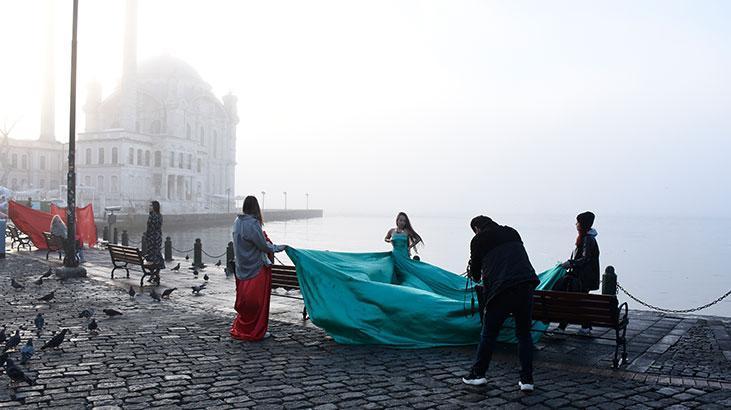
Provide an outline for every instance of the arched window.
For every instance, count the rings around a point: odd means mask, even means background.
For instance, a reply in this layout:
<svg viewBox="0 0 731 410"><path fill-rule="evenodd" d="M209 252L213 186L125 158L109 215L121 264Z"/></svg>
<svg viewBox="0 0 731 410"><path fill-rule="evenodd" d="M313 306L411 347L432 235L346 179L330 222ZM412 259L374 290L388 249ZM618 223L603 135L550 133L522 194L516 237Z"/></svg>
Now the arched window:
<svg viewBox="0 0 731 410"><path fill-rule="evenodd" d="M133 165L134 163L134 150L133 148L129 148L128 159L128 164Z"/></svg>
<svg viewBox="0 0 731 410"><path fill-rule="evenodd" d="M87 165L91 165L92 161L92 150L89 148L88 147L85 151L85 164Z"/></svg>
<svg viewBox="0 0 731 410"><path fill-rule="evenodd" d="M117 163L118 165L118 149L117 147L113 147L112 150L112 164L116 165Z"/></svg>
<svg viewBox="0 0 731 410"><path fill-rule="evenodd" d="M181 170L183 168L184 164L184 155L183 153L179 153L179 159L178 166Z"/></svg>
<svg viewBox="0 0 731 410"><path fill-rule="evenodd" d="M199 157L197 160L197 172L200 173L202 169L202 161Z"/></svg>
<svg viewBox="0 0 731 410"><path fill-rule="evenodd" d="M161 167L161 151L156 151L155 153L154 166L157 167Z"/></svg>
<svg viewBox="0 0 731 410"><path fill-rule="evenodd" d="M98 151L98 164L104 164L104 148L99 148Z"/></svg>
<svg viewBox="0 0 731 410"><path fill-rule="evenodd" d="M192 132L191 128L189 124L186 124L186 137L189 139L193 138L192 137Z"/></svg>
<svg viewBox="0 0 731 410"><path fill-rule="evenodd" d="M104 192L104 177L100 175L97 179L97 188L98 192Z"/></svg>
<svg viewBox="0 0 731 410"><path fill-rule="evenodd" d="M149 150L145 152L145 166L147 166L149 167L151 163L151 154Z"/></svg>

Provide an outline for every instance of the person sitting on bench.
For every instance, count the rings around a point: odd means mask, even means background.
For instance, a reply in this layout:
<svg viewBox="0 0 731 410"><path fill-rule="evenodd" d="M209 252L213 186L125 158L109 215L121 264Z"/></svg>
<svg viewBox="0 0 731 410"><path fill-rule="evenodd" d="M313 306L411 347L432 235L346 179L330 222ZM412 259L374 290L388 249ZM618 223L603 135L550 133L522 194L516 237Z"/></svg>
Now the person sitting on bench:
<svg viewBox="0 0 731 410"><path fill-rule="evenodd" d="M64 251L66 248L66 242L68 239L68 234L67 227L59 215L54 215L51 221L50 230L51 235L58 237L63 239L64 245ZM83 245L79 239L77 234L76 243L76 247L77 255L80 264L85 262L84 258Z"/></svg>

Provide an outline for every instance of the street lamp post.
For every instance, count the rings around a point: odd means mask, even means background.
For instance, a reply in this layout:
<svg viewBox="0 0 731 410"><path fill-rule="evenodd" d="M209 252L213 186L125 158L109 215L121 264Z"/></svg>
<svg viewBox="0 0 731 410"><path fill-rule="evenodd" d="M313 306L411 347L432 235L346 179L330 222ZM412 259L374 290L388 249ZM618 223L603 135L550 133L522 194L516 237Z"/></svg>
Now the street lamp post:
<svg viewBox="0 0 731 410"><path fill-rule="evenodd" d="M265 191L261 191L262 197L261 209L264 209L264 204L265 196L266 192Z"/></svg>
<svg viewBox="0 0 731 410"><path fill-rule="evenodd" d="M75 160L75 130L76 108L76 79L77 57L77 35L78 13L78 0L73 0L72 38L71 53L71 73L69 131L68 169L67 182L67 232L66 251L63 262L64 268L57 271L57 275L63 277L86 276L86 272L84 268L79 267L79 262L76 252L76 220L75 209L76 183Z"/></svg>
<svg viewBox="0 0 731 410"><path fill-rule="evenodd" d="M285 192L287 191L283 192L284 198L284 209L286 212L287 208L287 192Z"/></svg>

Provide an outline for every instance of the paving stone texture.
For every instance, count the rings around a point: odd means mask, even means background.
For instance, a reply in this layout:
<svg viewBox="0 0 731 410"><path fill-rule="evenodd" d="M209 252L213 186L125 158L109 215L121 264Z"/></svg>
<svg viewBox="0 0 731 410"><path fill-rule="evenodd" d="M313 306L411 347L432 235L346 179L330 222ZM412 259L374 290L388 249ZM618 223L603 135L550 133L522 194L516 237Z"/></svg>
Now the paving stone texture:
<svg viewBox="0 0 731 410"><path fill-rule="evenodd" d="M51 277L39 286L31 283L50 266L58 266L58 261L46 262L41 252L11 252L0 263L0 322L10 331L20 328L23 342L33 336L37 352L23 369L36 380L36 386L12 385L5 375L0 376L0 407L21 408L246 408L442 408L679 408L730 408L731 386L729 335L731 324L728 318L666 315L638 311L631 314L628 363L619 370L610 369L613 341L573 337L545 338L536 346L536 391L528 396L517 390L517 360L514 346L501 346L488 373L490 383L484 387L463 386L461 379L472 362L474 347L401 350L372 346L347 346L335 344L324 332L300 318L301 301L274 297L270 327L274 337L258 343L245 343L230 339L232 289L219 271L211 275L211 290L196 298L186 286L200 281L187 273L164 272L162 287L180 287L168 301L154 302L146 293L131 299L126 292L129 284L138 282L139 274L110 281L107 253L89 250L89 278L61 281ZM40 351L40 346L62 327L72 331L59 350ZM79 311L94 308L100 331L96 335L85 330L89 320L78 317ZM32 320L38 312L45 314L46 329L36 336ZM121 317L107 318L101 311L108 307L124 312ZM47 304L36 299L56 288L56 298ZM11 276L26 287L15 291L9 285ZM20 353L13 351L10 358L18 359Z"/></svg>

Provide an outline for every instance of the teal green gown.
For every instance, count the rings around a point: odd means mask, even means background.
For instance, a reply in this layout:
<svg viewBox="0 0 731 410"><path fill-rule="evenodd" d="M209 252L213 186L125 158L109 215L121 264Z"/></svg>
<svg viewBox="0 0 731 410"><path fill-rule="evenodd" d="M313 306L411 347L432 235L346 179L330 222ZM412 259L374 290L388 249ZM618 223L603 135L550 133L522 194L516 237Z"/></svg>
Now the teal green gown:
<svg viewBox="0 0 731 410"><path fill-rule="evenodd" d="M406 234L395 234L392 238L393 252L347 253L288 248L286 252L295 265L303 298L312 323L323 329L337 342L343 344L373 344L401 348L425 348L441 346L472 345L479 342L481 326L472 284L464 277L424 262L412 260L408 253L408 240ZM566 272L559 265L540 274L538 289L549 288ZM512 319L507 319L498 340L515 343ZM544 330L548 325L534 321L533 330ZM541 333L533 332L534 341L539 339Z"/></svg>

